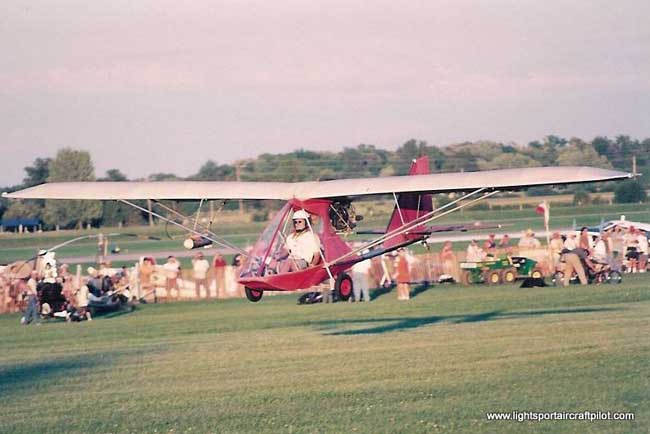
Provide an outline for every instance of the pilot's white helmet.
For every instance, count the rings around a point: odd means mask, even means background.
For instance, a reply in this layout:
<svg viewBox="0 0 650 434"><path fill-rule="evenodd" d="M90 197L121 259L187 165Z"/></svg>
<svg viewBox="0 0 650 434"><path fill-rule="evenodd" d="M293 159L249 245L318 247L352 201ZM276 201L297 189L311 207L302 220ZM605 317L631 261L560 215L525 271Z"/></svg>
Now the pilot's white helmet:
<svg viewBox="0 0 650 434"><path fill-rule="evenodd" d="M300 210L294 212L292 219L295 220L301 219L308 220L310 217L309 213L308 213L304 210L300 209Z"/></svg>

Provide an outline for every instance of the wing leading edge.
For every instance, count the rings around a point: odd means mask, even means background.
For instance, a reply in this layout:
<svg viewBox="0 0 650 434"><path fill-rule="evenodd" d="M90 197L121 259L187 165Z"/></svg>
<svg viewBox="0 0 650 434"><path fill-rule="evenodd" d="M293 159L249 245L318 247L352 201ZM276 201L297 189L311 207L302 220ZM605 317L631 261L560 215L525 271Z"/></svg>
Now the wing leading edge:
<svg viewBox="0 0 650 434"><path fill-rule="evenodd" d="M383 194L413 192L446 192L475 190L481 188L504 190L548 185L584 183L626 179L634 176L629 173L599 168L566 166L562 167L541 167L455 173L445 173L411 176L401 176L290 183L274 182L213 182L191 181L161 182L76 182L48 183L11 193L3 193L3 197L18 199L135 200L140 199L198 200L203 199L269 199L288 200L293 198L310 199L363 196Z"/></svg>

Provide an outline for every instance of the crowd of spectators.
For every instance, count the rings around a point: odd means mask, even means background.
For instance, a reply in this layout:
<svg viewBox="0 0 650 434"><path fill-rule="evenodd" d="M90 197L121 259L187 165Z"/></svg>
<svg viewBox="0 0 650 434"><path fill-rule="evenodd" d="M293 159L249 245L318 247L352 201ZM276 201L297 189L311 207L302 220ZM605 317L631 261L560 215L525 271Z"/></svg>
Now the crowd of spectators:
<svg viewBox="0 0 650 434"><path fill-rule="evenodd" d="M185 271L176 257L170 255L163 264L158 265L153 257L144 257L133 267L111 268L109 263L101 263L98 268L88 267L85 274L78 268L74 275L66 264L57 266L52 254L45 255L34 263L18 263L0 273L0 312L25 312L25 323L33 322L42 313L72 319L92 319L87 308L89 298L100 297L110 291L127 288L140 299L152 301L209 298L244 297L244 289L237 281L244 259L237 254L229 265L220 253L209 259L200 251L192 259L190 268ZM472 239L464 253L455 251L451 242L446 240L439 252L416 257L406 249L356 264L350 272L354 283L354 300L370 301L368 289L397 283L399 300L408 300L409 294L408 285L416 280L459 281L459 261L477 262L505 255L538 255L537 260L545 261L544 272L550 274L557 270L575 269L580 276L580 265L585 270L596 269L603 264L615 264L622 270L633 273L645 273L648 267L648 240L646 232L634 227L624 228L616 226L593 238L584 227L578 235L573 230L564 234L553 232L546 246L541 243L530 229L524 232L517 245L513 245L507 234L498 239L492 233L482 243Z"/></svg>
<svg viewBox="0 0 650 434"><path fill-rule="evenodd" d="M93 320L88 306L94 302L99 306L109 298L114 299L118 293L130 299L130 288L133 284L128 267L111 268L109 263L102 263L98 268L88 267L84 276L81 272L81 267L77 265L77 271L74 275L67 264L57 264L54 252L43 251L32 261L15 263L0 270L0 313L22 311L24 314L21 320L24 324L35 322L42 318L58 318L70 321Z"/></svg>

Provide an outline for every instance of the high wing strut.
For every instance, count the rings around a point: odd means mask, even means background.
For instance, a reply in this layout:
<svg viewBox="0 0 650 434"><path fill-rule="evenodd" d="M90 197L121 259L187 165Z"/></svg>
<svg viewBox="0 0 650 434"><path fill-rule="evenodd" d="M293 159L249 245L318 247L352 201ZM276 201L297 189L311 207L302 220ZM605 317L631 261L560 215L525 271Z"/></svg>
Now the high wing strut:
<svg viewBox="0 0 650 434"><path fill-rule="evenodd" d="M119 199L118 201L144 212L148 213L155 217L179 227L193 234L207 239L215 244L235 251L243 256L248 257L248 253L242 249L227 241L221 239L210 231L207 235L196 230L185 226L156 212L147 209L129 201L124 199ZM177 215L185 217L183 214L155 201L156 204Z"/></svg>
<svg viewBox="0 0 650 434"><path fill-rule="evenodd" d="M370 249L382 243L386 240L403 234L418 226L440 218L450 213L474 204L480 201L499 193L499 190L486 191L485 186L466 194L443 206L433 210L408 223L373 240L367 244L327 263L327 266L341 262L365 250ZM460 202L478 194L482 194L479 197L462 204L456 205ZM394 249L379 249L381 251L368 257L373 257Z"/></svg>

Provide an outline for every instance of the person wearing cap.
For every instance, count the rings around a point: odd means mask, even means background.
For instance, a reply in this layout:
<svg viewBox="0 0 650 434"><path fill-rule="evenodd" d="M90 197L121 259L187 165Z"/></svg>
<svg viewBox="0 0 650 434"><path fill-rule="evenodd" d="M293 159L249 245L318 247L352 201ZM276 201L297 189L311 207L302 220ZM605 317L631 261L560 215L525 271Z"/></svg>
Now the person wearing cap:
<svg viewBox="0 0 650 434"><path fill-rule="evenodd" d="M535 238L535 234L531 228L528 228L524 234L524 235L520 240L518 244L519 248L530 249L536 249L541 247L540 241Z"/></svg>
<svg viewBox="0 0 650 434"><path fill-rule="evenodd" d="M302 270L315 265L321 262L320 239L313 231L311 225L311 215L304 210L296 210L292 216L293 226L293 230L287 237L286 242L286 246L289 252L290 271Z"/></svg>
<svg viewBox="0 0 650 434"><path fill-rule="evenodd" d="M480 262L484 260L486 256L485 252L478 244L476 240L471 240L471 241L467 248L466 253L466 262Z"/></svg>
<svg viewBox="0 0 650 434"><path fill-rule="evenodd" d="M564 242L564 249L570 251L576 249L578 246L576 239L576 235L575 232L571 231L571 232L567 233L566 238Z"/></svg>
<svg viewBox="0 0 650 434"><path fill-rule="evenodd" d="M552 254L553 262L553 266L556 267L560 261L561 252L564 248L564 243L559 232L556 231L552 234L549 247Z"/></svg>
<svg viewBox="0 0 650 434"><path fill-rule="evenodd" d="M203 286L205 290L206 294L206 298L211 298L210 288L207 277L208 272L210 267L210 263L205 259L203 253L198 252L192 260L193 271L193 275L195 283L195 287L196 295L197 299L200 299L200 287Z"/></svg>
<svg viewBox="0 0 650 434"><path fill-rule="evenodd" d="M513 246L511 245L511 241L509 236L506 232L503 236L499 242L498 247L501 250L508 256L512 255L513 251Z"/></svg>

